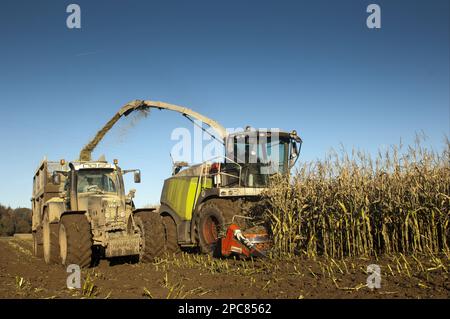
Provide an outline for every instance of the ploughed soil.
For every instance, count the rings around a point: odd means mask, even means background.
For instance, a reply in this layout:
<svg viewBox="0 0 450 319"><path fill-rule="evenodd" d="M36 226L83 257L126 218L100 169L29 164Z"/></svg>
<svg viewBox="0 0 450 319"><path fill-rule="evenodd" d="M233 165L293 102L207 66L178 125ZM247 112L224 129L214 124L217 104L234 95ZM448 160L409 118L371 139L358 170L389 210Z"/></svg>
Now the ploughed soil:
<svg viewBox="0 0 450 319"><path fill-rule="evenodd" d="M357 258L340 261L324 258L310 259L298 257L280 260L273 259L247 260L248 261L216 259L206 256L184 253L175 257L163 258L149 264L135 263L125 259L102 260L98 266L81 270L81 289L68 289L66 281L69 274L62 265L46 265L44 261L32 255L32 241L22 238L0 238L0 298L296 298L450 298L450 262L446 256L424 256L415 258L402 256L384 257L376 260ZM370 289L367 285L367 266L371 264L378 264L381 269L380 289Z"/></svg>

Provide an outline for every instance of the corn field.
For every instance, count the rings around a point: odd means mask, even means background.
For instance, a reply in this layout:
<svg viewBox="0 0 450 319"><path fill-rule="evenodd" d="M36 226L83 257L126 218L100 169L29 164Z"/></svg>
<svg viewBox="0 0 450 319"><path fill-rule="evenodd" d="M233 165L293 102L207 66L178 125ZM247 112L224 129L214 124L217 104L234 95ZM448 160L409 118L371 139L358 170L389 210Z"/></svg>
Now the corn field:
<svg viewBox="0 0 450 319"><path fill-rule="evenodd" d="M450 143L448 138L441 152L431 151L421 145L420 140L405 150L401 145L391 148L385 152L379 152L375 160L363 152L353 151L350 156L346 152L329 154L325 160L302 164L292 178L276 176L272 181L272 185L266 194L270 206L266 214L274 240L274 248L278 253L301 254L312 256L322 255L337 258L399 253L406 254L427 254L444 253L448 255L450 244L449 208L450 204Z"/></svg>

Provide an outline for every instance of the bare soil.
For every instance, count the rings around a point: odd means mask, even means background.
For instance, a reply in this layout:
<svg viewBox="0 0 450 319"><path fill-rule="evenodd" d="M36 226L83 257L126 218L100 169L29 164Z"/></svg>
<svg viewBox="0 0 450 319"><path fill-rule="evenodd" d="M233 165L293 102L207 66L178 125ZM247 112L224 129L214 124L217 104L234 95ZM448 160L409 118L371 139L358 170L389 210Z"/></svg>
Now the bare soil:
<svg viewBox="0 0 450 319"><path fill-rule="evenodd" d="M62 265L46 265L44 261L33 256L31 241L18 238L0 238L0 298L296 298L450 298L449 259L440 257L425 257L416 259L399 257L384 257L377 260L362 259L350 259L342 261L320 258L314 260L303 258L295 258L280 260L271 259L248 261L214 259L206 256L184 253L176 257L164 258L149 264L135 263L122 259L102 260L98 266L82 270L82 289L68 290L66 283L68 274ZM366 284L367 276L366 269L369 264L379 264L382 271L381 288L370 290Z"/></svg>

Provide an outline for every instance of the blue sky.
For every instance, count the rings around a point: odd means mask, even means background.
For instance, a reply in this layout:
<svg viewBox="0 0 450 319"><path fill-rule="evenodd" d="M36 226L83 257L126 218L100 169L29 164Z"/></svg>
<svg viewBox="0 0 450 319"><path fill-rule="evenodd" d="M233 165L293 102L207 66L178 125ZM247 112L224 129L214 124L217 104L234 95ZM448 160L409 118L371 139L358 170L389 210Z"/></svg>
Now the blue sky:
<svg viewBox="0 0 450 319"><path fill-rule="evenodd" d="M185 105L218 121L226 127L278 127L285 130L297 129L304 141L301 161L323 158L328 150L342 143L348 149L355 147L374 153L380 147L398 143L401 137L406 144L413 140L416 132L423 130L428 137L427 143L437 149L442 148L444 136L450 134L449 91L449 1L431 1L190 1L19 1L1 1L0 8L0 165L0 203L13 206L30 206L32 178L35 168L44 155L51 159L76 159L80 149L123 104L134 99L150 99ZM136 204L158 203L163 180L171 173L170 152L176 141L170 141L171 132L178 127L193 128L189 121L174 113L153 111L148 118L139 122L125 134L120 134L128 124L122 119L93 155L105 154L108 159L118 158L123 168L141 168L143 184L133 185L131 176L126 180L128 188L137 188ZM366 6L375 2L381 6L382 29L372 31L366 27ZM75 2L81 6L82 28L78 30L66 28L66 6Z"/></svg>

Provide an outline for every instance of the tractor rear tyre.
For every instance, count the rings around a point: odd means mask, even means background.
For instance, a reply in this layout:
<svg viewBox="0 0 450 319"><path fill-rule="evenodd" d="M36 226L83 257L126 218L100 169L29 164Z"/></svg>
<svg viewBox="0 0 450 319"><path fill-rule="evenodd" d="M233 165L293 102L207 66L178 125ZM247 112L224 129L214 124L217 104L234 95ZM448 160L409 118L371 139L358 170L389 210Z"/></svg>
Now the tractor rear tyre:
<svg viewBox="0 0 450 319"><path fill-rule="evenodd" d="M156 257L160 257L163 255L165 246L165 230L162 218L158 213L154 212L140 212L135 215L135 221L140 231L143 240L142 241L141 252L139 258L140 262L153 262Z"/></svg>
<svg viewBox="0 0 450 319"><path fill-rule="evenodd" d="M175 222L171 216L167 215L163 216L162 215L162 219L165 230L165 248L167 253L170 254L177 254L181 252L180 245L179 247L178 241L177 230L177 226Z"/></svg>
<svg viewBox="0 0 450 319"><path fill-rule="evenodd" d="M197 243L201 252L207 254L216 255L220 255L220 248L219 241L220 235L224 234L229 224L230 224L235 213L231 206L226 201L220 200L210 200L203 204L199 211L195 216L195 234Z"/></svg>
<svg viewBox="0 0 450 319"><path fill-rule="evenodd" d="M33 254L35 257L42 258L43 256L43 234L42 227L40 227L34 232L33 233Z"/></svg>
<svg viewBox="0 0 450 319"><path fill-rule="evenodd" d="M59 242L61 261L63 265L77 264L81 267L87 267L91 265L92 259L92 245L93 243L90 223L84 214L75 214L71 215L66 215L62 216L59 226Z"/></svg>
<svg viewBox="0 0 450 319"><path fill-rule="evenodd" d="M59 252L58 235L58 224L49 222L48 214L44 212L43 229L43 252L44 260L46 264L54 264L60 262Z"/></svg>

